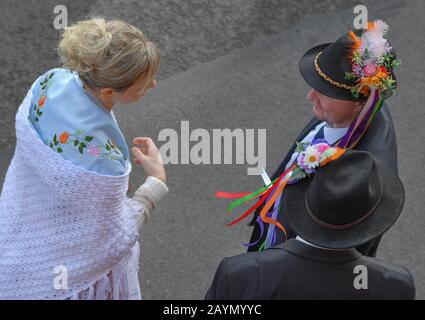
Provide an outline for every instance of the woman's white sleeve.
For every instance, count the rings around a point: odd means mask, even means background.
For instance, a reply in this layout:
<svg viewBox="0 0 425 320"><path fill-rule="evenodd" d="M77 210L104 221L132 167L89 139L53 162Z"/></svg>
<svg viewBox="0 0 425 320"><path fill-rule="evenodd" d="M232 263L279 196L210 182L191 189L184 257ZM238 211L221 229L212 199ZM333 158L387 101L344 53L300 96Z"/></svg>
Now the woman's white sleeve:
<svg viewBox="0 0 425 320"><path fill-rule="evenodd" d="M137 189L132 198L130 198L131 204L134 209L135 214L134 218L135 218L138 230L139 230L146 221L149 220L152 211L156 206L159 201L168 193L168 188L165 183L158 179L152 176L148 176L145 182Z"/></svg>

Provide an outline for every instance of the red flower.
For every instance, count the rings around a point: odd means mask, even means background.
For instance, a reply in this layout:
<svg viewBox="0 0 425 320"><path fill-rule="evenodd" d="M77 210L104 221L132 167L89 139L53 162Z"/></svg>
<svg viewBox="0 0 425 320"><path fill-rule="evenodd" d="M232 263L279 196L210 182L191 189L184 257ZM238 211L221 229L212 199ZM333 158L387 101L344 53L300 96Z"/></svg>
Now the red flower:
<svg viewBox="0 0 425 320"><path fill-rule="evenodd" d="M39 101L39 108L41 109L43 106L45 102L46 98L46 96L42 96Z"/></svg>
<svg viewBox="0 0 425 320"><path fill-rule="evenodd" d="M64 132L60 135L59 139L61 144L66 144L68 141L69 137L69 133L68 132Z"/></svg>

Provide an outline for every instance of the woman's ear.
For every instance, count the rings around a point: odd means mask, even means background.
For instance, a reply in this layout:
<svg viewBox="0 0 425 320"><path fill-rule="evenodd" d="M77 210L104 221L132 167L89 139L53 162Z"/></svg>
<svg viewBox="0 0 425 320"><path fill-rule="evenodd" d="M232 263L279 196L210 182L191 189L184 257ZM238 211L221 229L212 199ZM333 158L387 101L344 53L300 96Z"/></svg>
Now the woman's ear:
<svg viewBox="0 0 425 320"><path fill-rule="evenodd" d="M104 89L101 89L100 93L102 94L100 95L106 98L111 98L114 92L115 91L111 88L103 88Z"/></svg>

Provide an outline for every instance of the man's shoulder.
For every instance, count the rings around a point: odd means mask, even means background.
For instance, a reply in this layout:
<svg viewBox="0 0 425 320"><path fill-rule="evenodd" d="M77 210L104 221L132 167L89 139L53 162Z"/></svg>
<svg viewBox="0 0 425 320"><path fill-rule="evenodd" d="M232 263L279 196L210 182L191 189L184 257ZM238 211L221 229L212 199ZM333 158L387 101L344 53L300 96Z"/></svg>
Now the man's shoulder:
<svg viewBox="0 0 425 320"><path fill-rule="evenodd" d="M360 260L366 266L368 271L369 277L378 277L384 280L390 286L402 296L405 298L409 297L414 300L415 296L415 287L413 275L411 273L406 267L376 258L364 256L362 256Z"/></svg>
<svg viewBox="0 0 425 320"><path fill-rule="evenodd" d="M295 256L291 252L285 249L286 244L282 244L279 248L272 248L268 249L258 252L249 252L229 257L225 259L226 271L229 272L239 272L244 271L249 272L262 267L264 265L269 265L272 263L278 263L285 260L287 266L290 258Z"/></svg>
<svg viewBox="0 0 425 320"><path fill-rule="evenodd" d="M333 255L332 252L324 252L307 246L292 238L287 242L276 247L259 252L250 252L223 259L219 269L219 278L225 281L226 292L232 297L256 298L260 297L267 298L278 296L282 298L299 297L312 297L317 294L327 298L341 295L341 297L362 299L366 298L383 299L415 299L415 288L413 278L406 268L374 258L362 256L353 250L345 253ZM351 288L353 281L356 276L355 267L362 264L367 271L368 283L368 292L355 292L343 288ZM321 274L322 282L330 285L328 293L319 288L309 287L309 283L314 283ZM286 291L287 285L291 288L299 288L295 291Z"/></svg>

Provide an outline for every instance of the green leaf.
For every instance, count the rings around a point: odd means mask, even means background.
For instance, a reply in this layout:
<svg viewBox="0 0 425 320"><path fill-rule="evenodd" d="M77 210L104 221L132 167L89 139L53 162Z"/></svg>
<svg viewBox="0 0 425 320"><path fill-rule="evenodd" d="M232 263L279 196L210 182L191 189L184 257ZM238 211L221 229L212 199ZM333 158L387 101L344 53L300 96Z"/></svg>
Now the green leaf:
<svg viewBox="0 0 425 320"><path fill-rule="evenodd" d="M88 146L83 142L81 142L80 145L81 148L85 148Z"/></svg>
<svg viewBox="0 0 425 320"><path fill-rule="evenodd" d="M53 141L56 142L57 140L57 135L55 134L53 138Z"/></svg>
<svg viewBox="0 0 425 320"><path fill-rule="evenodd" d="M49 75L49 79L52 79L54 75L54 72Z"/></svg>
<svg viewBox="0 0 425 320"><path fill-rule="evenodd" d="M35 121L38 122L39 122L39 120L36 116Z"/></svg>
<svg viewBox="0 0 425 320"><path fill-rule="evenodd" d="M110 147L107 143L106 146L106 150L109 151L110 151L111 148Z"/></svg>
<svg viewBox="0 0 425 320"><path fill-rule="evenodd" d="M107 142L110 147L110 148L115 149L115 147L109 139L108 138Z"/></svg>
<svg viewBox="0 0 425 320"><path fill-rule="evenodd" d="M50 147L53 148L53 144L54 143L50 142Z"/></svg>
<svg viewBox="0 0 425 320"><path fill-rule="evenodd" d="M353 59L352 60L356 63L360 65L362 65L363 61L362 57L359 52L355 51L353 55Z"/></svg>
<svg viewBox="0 0 425 320"><path fill-rule="evenodd" d="M74 143L75 148L79 143L79 140L75 140Z"/></svg>
<svg viewBox="0 0 425 320"><path fill-rule="evenodd" d="M353 88L350 90L354 97L357 98L359 97L359 93L358 89L354 88Z"/></svg>
<svg viewBox="0 0 425 320"><path fill-rule="evenodd" d="M309 143L306 143L296 142L296 146L297 146L295 151L299 153L303 152L308 144Z"/></svg>
<svg viewBox="0 0 425 320"><path fill-rule="evenodd" d="M43 113L44 112L37 112L38 116L40 116L41 117Z"/></svg>
<svg viewBox="0 0 425 320"><path fill-rule="evenodd" d="M54 145L56 146L60 144L59 143L58 141L54 141Z"/></svg>
<svg viewBox="0 0 425 320"><path fill-rule="evenodd" d="M80 146L79 149L79 151L82 155L84 150L81 146Z"/></svg>
<svg viewBox="0 0 425 320"><path fill-rule="evenodd" d="M357 76L352 72L345 72L345 79L349 80L353 80L357 78Z"/></svg>
<svg viewBox="0 0 425 320"><path fill-rule="evenodd" d="M93 140L93 137L89 136L86 136L85 139L88 143L89 142Z"/></svg>
<svg viewBox="0 0 425 320"><path fill-rule="evenodd" d="M294 169L292 175L294 176L298 174L301 170L299 166L297 165Z"/></svg>
<svg viewBox="0 0 425 320"><path fill-rule="evenodd" d="M399 59L392 61L391 65L392 67L396 67L400 66L401 62L401 60L397 60Z"/></svg>
<svg viewBox="0 0 425 320"><path fill-rule="evenodd" d="M37 108L37 105L34 105L34 110L38 109Z"/></svg>
<svg viewBox="0 0 425 320"><path fill-rule="evenodd" d="M59 153L63 153L63 150L60 148L58 148L57 151Z"/></svg>

